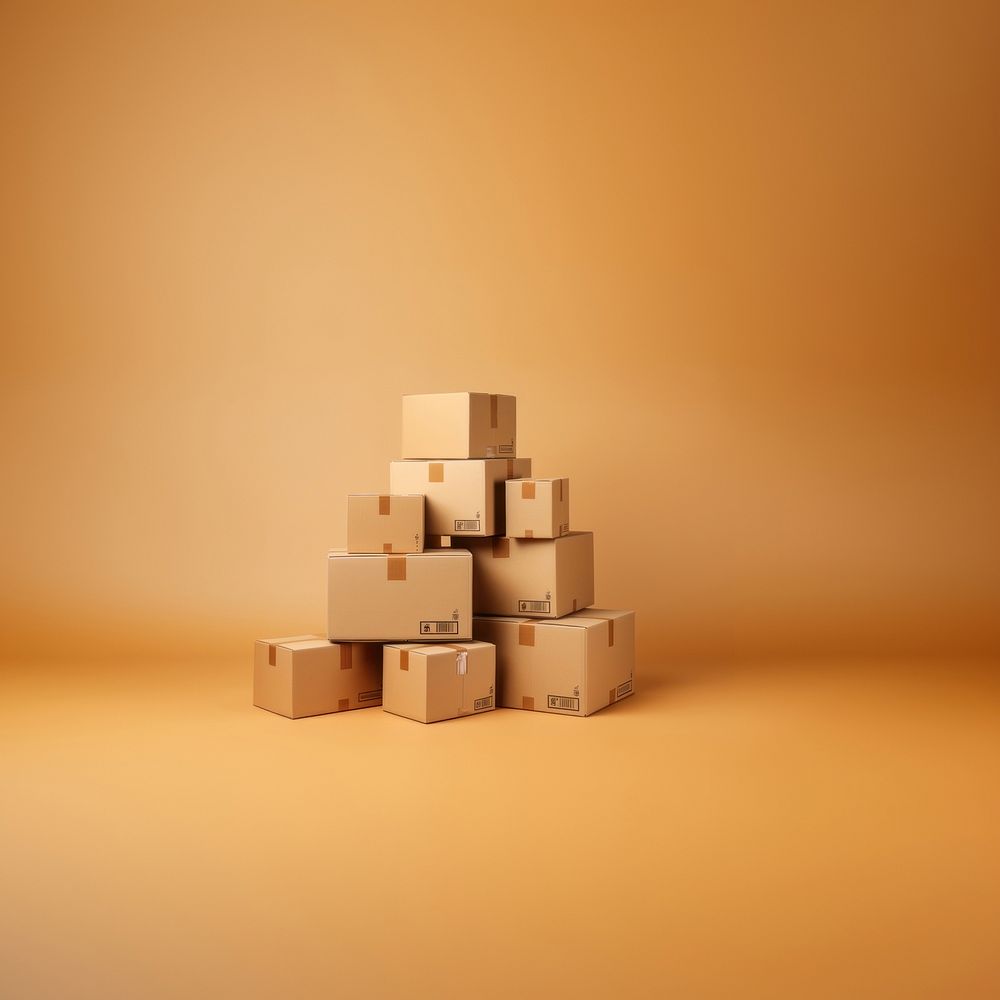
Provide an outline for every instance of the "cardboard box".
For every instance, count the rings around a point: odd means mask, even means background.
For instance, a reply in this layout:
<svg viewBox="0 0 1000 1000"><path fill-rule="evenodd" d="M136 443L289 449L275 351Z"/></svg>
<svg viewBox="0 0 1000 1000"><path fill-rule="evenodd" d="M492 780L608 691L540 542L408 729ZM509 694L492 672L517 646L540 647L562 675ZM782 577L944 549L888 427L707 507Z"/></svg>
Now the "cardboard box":
<svg viewBox="0 0 1000 1000"><path fill-rule="evenodd" d="M506 482L505 533L508 537L525 538L556 538L569 532L569 480L565 478L529 479L510 479Z"/></svg>
<svg viewBox="0 0 1000 1000"><path fill-rule="evenodd" d="M370 643L332 643L320 636L308 635L256 641L254 649L253 705L292 719L360 708L376 707L382 704L382 646Z"/></svg>
<svg viewBox="0 0 1000 1000"><path fill-rule="evenodd" d="M435 461L394 461L390 463L390 490L394 493L421 493L425 495L425 529L428 535L480 537L502 534L504 530L505 482L508 478L531 476L531 459L472 459Z"/></svg>
<svg viewBox="0 0 1000 1000"><path fill-rule="evenodd" d="M402 454L404 458L423 459L516 457L516 400L515 396L468 392L451 393L404 395L402 403Z"/></svg>
<svg viewBox="0 0 1000 1000"><path fill-rule="evenodd" d="M469 549L473 555L473 594L475 614L518 615L542 618L556 618L589 606L594 603L594 556L592 532L571 532L554 539L528 539L508 538L452 540Z"/></svg>
<svg viewBox="0 0 1000 1000"><path fill-rule="evenodd" d="M341 550L330 552L328 559L328 637L335 641L399 641L435 638L451 640L471 640L472 559L465 549L439 549L412 554L349 554Z"/></svg>
<svg viewBox="0 0 1000 1000"><path fill-rule="evenodd" d="M428 645L414 644L385 645L383 656L383 710L421 722L429 723L492 711L495 707L496 651L493 645L485 642Z"/></svg>
<svg viewBox="0 0 1000 1000"><path fill-rule="evenodd" d="M422 494L400 495L350 494L348 500L347 550L351 554L372 553L411 553L422 552L424 547L424 498Z"/></svg>
<svg viewBox="0 0 1000 1000"><path fill-rule="evenodd" d="M503 707L582 716L590 715L632 694L635 659L635 614L631 611L588 609L557 620L539 622L520 617L474 617L474 633L477 639L495 644L497 651L498 704Z"/></svg>

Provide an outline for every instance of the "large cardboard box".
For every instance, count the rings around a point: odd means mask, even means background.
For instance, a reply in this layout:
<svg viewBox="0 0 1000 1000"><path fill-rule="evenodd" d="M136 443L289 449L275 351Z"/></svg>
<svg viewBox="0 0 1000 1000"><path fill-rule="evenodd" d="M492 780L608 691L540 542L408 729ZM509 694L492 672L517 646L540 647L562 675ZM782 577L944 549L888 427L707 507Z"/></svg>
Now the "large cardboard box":
<svg viewBox="0 0 1000 1000"><path fill-rule="evenodd" d="M347 550L351 554L372 553L407 553L422 552L424 547L424 498L422 494L404 495L350 494L348 500Z"/></svg>
<svg viewBox="0 0 1000 1000"><path fill-rule="evenodd" d="M555 539L523 539L504 537L489 539L452 539L453 544L461 544L473 553L473 594L475 614L516 615L544 618L556 618L589 606L594 603L594 553L592 532L571 532Z"/></svg>
<svg viewBox="0 0 1000 1000"><path fill-rule="evenodd" d="M590 715L632 694L635 662L635 617L632 611L589 609L559 619L541 622L519 617L474 617L474 633L477 639L495 644L497 651L498 704L503 707L582 716Z"/></svg>
<svg viewBox="0 0 1000 1000"><path fill-rule="evenodd" d="M402 403L402 454L404 458L423 459L516 457L516 400L515 396L468 392L450 393L404 395Z"/></svg>
<svg viewBox="0 0 1000 1000"><path fill-rule="evenodd" d="M504 530L505 482L508 478L531 476L531 459L484 459L429 461L391 461L390 466L390 490L394 493L421 493L425 495L425 529L428 535L480 537L502 534Z"/></svg>
<svg viewBox="0 0 1000 1000"><path fill-rule="evenodd" d="M569 532L569 480L565 478L529 479L510 479L506 482L505 533L508 537L525 538L556 538Z"/></svg>
<svg viewBox="0 0 1000 1000"><path fill-rule="evenodd" d="M495 705L496 651L493 645L483 642L386 645L383 654L383 707L386 711L425 723L430 723L494 710Z"/></svg>
<svg viewBox="0 0 1000 1000"><path fill-rule="evenodd" d="M253 705L292 719L354 709L379 706L382 702L382 646L374 643L332 643L321 636L306 635L256 641L254 649L253 682Z"/></svg>
<svg viewBox="0 0 1000 1000"><path fill-rule="evenodd" d="M459 640L471 638L472 559L468 551L461 549L440 549L410 554L350 554L340 549L330 552L328 559L328 637L335 641L379 641L437 639Z"/></svg>

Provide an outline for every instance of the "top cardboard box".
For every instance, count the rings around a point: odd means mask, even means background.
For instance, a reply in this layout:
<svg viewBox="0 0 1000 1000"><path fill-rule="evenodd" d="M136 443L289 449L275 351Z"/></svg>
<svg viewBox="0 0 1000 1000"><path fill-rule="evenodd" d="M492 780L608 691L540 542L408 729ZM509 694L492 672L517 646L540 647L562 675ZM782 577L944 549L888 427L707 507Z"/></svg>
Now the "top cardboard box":
<svg viewBox="0 0 1000 1000"><path fill-rule="evenodd" d="M516 396L471 392L432 394L410 394L402 396L402 458L409 459L512 458L516 456Z"/></svg>

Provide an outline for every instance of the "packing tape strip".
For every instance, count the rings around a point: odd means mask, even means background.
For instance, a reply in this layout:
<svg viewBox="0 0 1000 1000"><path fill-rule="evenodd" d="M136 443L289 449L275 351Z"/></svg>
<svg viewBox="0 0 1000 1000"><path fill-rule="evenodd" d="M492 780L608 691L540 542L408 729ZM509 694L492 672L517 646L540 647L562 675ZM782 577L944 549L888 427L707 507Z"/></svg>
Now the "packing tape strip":
<svg viewBox="0 0 1000 1000"><path fill-rule="evenodd" d="M353 645L349 643L340 644L340 670L351 669L353 666Z"/></svg>
<svg viewBox="0 0 1000 1000"><path fill-rule="evenodd" d="M491 429L496 429L498 426L498 396L495 394L490 394L490 425Z"/></svg>
<svg viewBox="0 0 1000 1000"><path fill-rule="evenodd" d="M440 462L430 462L428 465L428 482L444 482L444 464Z"/></svg>
<svg viewBox="0 0 1000 1000"><path fill-rule="evenodd" d="M380 495L378 498L378 512L380 516L390 515L391 510L391 501L390 496L386 496Z"/></svg>
<svg viewBox="0 0 1000 1000"><path fill-rule="evenodd" d="M523 481L521 485L521 499L535 499L536 495L536 488L535 483L532 479L527 481Z"/></svg>
<svg viewBox="0 0 1000 1000"><path fill-rule="evenodd" d="M409 650L399 650L399 665L401 670L408 671L409 669Z"/></svg>
<svg viewBox="0 0 1000 1000"><path fill-rule="evenodd" d="M407 577L406 570L406 555L388 555L386 561L387 566L386 577L387 581L406 581Z"/></svg>
<svg viewBox="0 0 1000 1000"><path fill-rule="evenodd" d="M382 552L385 554L392 554L392 542L385 542L382 546Z"/></svg>
<svg viewBox="0 0 1000 1000"><path fill-rule="evenodd" d="M531 623L520 623L518 633L518 644L522 646L535 646L535 625Z"/></svg>

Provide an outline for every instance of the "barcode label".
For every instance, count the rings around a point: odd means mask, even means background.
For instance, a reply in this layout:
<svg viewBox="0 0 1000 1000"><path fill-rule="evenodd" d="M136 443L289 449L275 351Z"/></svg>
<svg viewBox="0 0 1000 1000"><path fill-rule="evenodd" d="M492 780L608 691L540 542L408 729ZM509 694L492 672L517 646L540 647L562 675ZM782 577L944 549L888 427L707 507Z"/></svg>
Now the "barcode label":
<svg viewBox="0 0 1000 1000"><path fill-rule="evenodd" d="M579 711L580 705L580 699L576 697L549 695L547 699L547 707L551 709L571 711Z"/></svg>
<svg viewBox="0 0 1000 1000"><path fill-rule="evenodd" d="M358 694L357 698L360 703L372 701L382 701L382 689L372 691L362 692Z"/></svg>
<svg viewBox="0 0 1000 1000"><path fill-rule="evenodd" d="M456 532L463 531L479 531L481 522L478 520L469 519L465 520L456 519L454 522L454 529Z"/></svg>
<svg viewBox="0 0 1000 1000"><path fill-rule="evenodd" d="M560 535L564 535L567 534L569 530L568 523L560 525L559 530Z"/></svg>
<svg viewBox="0 0 1000 1000"><path fill-rule="evenodd" d="M519 611L524 612L547 613L551 613L551 601L518 600L518 605Z"/></svg>
<svg viewBox="0 0 1000 1000"><path fill-rule="evenodd" d="M420 630L421 634L453 634L457 635L459 630L458 622L454 621L420 621Z"/></svg>
<svg viewBox="0 0 1000 1000"><path fill-rule="evenodd" d="M491 695L483 698L476 699L474 703L474 710L477 711L493 707L493 696Z"/></svg>
<svg viewBox="0 0 1000 1000"><path fill-rule="evenodd" d="M632 679L631 679L619 685L616 690L616 697L621 697L632 692Z"/></svg>
<svg viewBox="0 0 1000 1000"><path fill-rule="evenodd" d="M502 444L497 448L501 454L513 454L514 450L513 444Z"/></svg>

